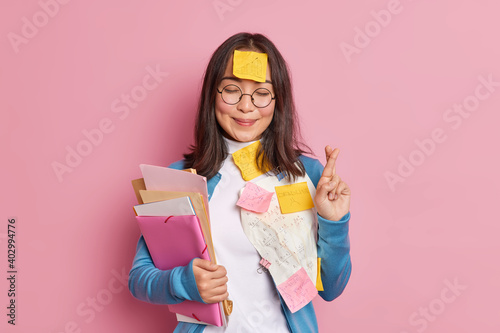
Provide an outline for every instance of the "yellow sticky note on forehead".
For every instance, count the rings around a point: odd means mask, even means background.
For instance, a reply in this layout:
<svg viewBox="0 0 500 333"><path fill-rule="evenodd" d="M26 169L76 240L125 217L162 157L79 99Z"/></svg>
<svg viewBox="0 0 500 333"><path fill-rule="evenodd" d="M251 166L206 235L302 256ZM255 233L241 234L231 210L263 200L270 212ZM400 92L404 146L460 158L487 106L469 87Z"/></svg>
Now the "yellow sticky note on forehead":
<svg viewBox="0 0 500 333"><path fill-rule="evenodd" d="M276 193L279 203L282 214L292 213L309 209L315 207L308 187L307 182L303 182L290 185L276 186L275 189Z"/></svg>
<svg viewBox="0 0 500 333"><path fill-rule="evenodd" d="M241 51L235 50L233 60L233 74L237 77L243 79L248 79L253 80L259 82L266 82L267 58L267 53L260 53L249 51Z"/></svg>
<svg viewBox="0 0 500 333"><path fill-rule="evenodd" d="M259 169L257 162L257 154L260 147L260 140L255 142L233 153L232 156L235 163L240 170L243 178L246 182L247 181L251 180L263 174L269 170L263 171Z"/></svg>

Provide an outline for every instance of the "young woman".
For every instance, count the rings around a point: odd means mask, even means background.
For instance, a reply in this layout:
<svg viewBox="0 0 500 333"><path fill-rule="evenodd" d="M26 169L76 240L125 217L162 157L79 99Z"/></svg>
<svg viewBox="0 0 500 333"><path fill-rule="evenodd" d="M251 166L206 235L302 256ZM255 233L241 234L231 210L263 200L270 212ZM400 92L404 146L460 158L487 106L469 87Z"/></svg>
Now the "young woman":
<svg viewBox="0 0 500 333"><path fill-rule="evenodd" d="M136 255L129 277L129 289L137 299L156 304L174 304L188 299L212 304L230 298L234 303L234 309L229 318L227 328L180 322L174 332L318 332L312 301L291 312L285 294L268 271L260 266L262 249L249 239L248 231L242 227L244 215L236 203L247 182L242 176L242 167L236 165L232 154L258 141L260 146L254 161L262 174L251 181L261 180L266 181L284 175L287 184L305 180L310 181L316 188L314 196L314 221L305 221L312 226L308 237L314 240L314 250L320 260L320 278L322 287L318 293L324 300L331 301L342 293L350 276L351 266L348 230L351 191L336 172L335 165L340 149L325 148L327 163L324 168L318 160L303 155L309 149L299 141L299 132L288 69L285 61L273 43L266 37L260 34L239 33L226 40L213 54L205 72L195 128L195 143L183 160L173 163L170 167L178 169L193 168L208 179L212 236L218 265L196 258L189 265L164 271L155 268L143 238L139 239ZM268 61L264 80L245 79L234 75L233 64L235 51L266 53Z"/></svg>

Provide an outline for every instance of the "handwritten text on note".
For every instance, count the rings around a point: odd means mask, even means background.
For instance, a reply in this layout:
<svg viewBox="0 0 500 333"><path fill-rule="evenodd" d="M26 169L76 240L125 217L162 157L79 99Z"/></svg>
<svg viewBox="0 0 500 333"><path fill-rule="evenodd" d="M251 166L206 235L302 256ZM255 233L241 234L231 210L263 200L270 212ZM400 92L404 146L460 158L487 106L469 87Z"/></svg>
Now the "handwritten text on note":
<svg viewBox="0 0 500 333"><path fill-rule="evenodd" d="M303 267L294 274L288 279L284 282L278 285L278 289L285 302L292 313L293 313L307 304L317 295L317 290L315 286L311 280Z"/></svg>
<svg viewBox="0 0 500 333"><path fill-rule="evenodd" d="M309 209L314 207L314 205L308 186L306 182L302 182L289 185L277 186L275 188L281 211L282 214L292 213L301 211Z"/></svg>
<svg viewBox="0 0 500 333"><path fill-rule="evenodd" d="M248 181L237 203L236 204L242 208L251 211L258 213L263 213L267 211L269 207L273 193L268 191L257 185Z"/></svg>
<svg viewBox="0 0 500 333"><path fill-rule="evenodd" d="M257 141L233 153L232 155L234 162L241 171L242 177L245 181L249 181L263 174L269 170L261 170L258 165L257 156L261 145L260 141Z"/></svg>

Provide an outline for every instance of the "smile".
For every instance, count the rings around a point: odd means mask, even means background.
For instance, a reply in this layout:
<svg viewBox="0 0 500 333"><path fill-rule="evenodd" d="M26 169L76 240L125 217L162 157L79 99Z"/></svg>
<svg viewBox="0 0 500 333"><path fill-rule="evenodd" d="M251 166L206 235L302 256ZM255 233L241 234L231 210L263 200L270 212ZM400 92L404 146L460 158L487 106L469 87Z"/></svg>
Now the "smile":
<svg viewBox="0 0 500 333"><path fill-rule="evenodd" d="M258 120L254 119L245 119L233 118L236 123L241 126L252 126Z"/></svg>

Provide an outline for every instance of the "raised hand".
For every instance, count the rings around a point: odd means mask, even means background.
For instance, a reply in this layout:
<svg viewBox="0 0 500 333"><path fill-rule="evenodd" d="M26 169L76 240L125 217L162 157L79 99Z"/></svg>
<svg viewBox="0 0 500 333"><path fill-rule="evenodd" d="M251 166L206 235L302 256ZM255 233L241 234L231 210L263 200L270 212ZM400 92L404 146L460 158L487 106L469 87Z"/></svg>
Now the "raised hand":
<svg viewBox="0 0 500 333"><path fill-rule="evenodd" d="M328 220L338 221L346 214L349 212L351 192L347 184L343 182L336 172L336 161L340 151L337 147L334 151L330 146L326 146L325 151L327 162L317 186L316 194L314 199L317 211L320 216Z"/></svg>
<svg viewBox="0 0 500 333"><path fill-rule="evenodd" d="M228 280L227 276L227 272L224 266L214 264L207 260L196 258L193 262L193 271L198 289L201 297L205 303L215 303L220 302L228 298L227 286L226 284Z"/></svg>

